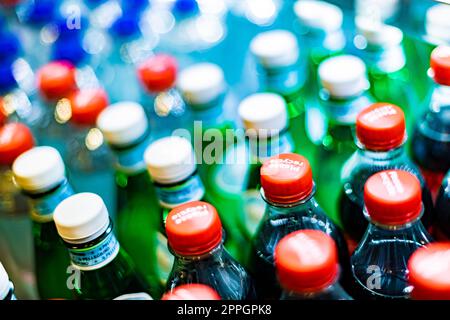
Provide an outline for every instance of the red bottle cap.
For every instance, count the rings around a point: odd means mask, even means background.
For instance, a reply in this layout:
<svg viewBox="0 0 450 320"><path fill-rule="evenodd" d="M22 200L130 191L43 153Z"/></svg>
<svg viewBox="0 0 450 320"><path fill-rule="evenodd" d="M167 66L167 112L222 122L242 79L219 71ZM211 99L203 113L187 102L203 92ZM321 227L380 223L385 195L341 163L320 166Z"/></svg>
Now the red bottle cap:
<svg viewBox="0 0 450 320"><path fill-rule="evenodd" d="M443 85L450 86L450 46L445 46L441 45L434 49L431 54L430 67L432 72L432 76L435 82Z"/></svg>
<svg viewBox="0 0 450 320"><path fill-rule="evenodd" d="M217 292L209 286L201 284L186 284L177 287L170 292L164 294L161 300L221 300L221 299Z"/></svg>
<svg viewBox="0 0 450 320"><path fill-rule="evenodd" d="M10 123L0 127L0 165L11 165L17 157L34 146L34 141L33 136L29 128L23 124L19 123Z"/></svg>
<svg viewBox="0 0 450 320"><path fill-rule="evenodd" d="M406 171L398 170L385 170L377 173L371 176L365 184L364 191L364 199L366 208L369 215L373 221L385 225L402 225L414 220L420 215L422 208L422 203L421 186L419 181L416 176Z"/></svg>
<svg viewBox="0 0 450 320"><path fill-rule="evenodd" d="M151 57L142 63L138 68L138 75L141 82L144 86L149 92L161 92L167 90L172 87L175 83L177 75L177 64L176 59L172 57L164 54L160 54Z"/></svg>
<svg viewBox="0 0 450 320"><path fill-rule="evenodd" d="M48 100L57 100L68 96L77 88L76 79L76 69L71 63L64 61L55 61L44 66L38 71L37 78L39 90L44 98Z"/></svg>
<svg viewBox="0 0 450 320"><path fill-rule="evenodd" d="M450 242L444 242L442 243L433 243L419 249L413 253L408 262L409 278L409 283L414 287L411 295L413 299L422 300L450 300Z"/></svg>
<svg viewBox="0 0 450 320"><path fill-rule="evenodd" d="M3 125L6 121L8 117L6 111L4 107L4 102L2 97L0 97L0 125Z"/></svg>
<svg viewBox="0 0 450 320"><path fill-rule="evenodd" d="M312 172L308 160L302 156L292 153L286 153L275 156L267 160L263 165L261 169L261 183L266 199L272 202L284 204L297 202L303 200L311 194L313 187L313 183Z"/></svg>
<svg viewBox="0 0 450 320"><path fill-rule="evenodd" d="M190 256L201 255L210 251L219 245L222 240L222 225L216 209L208 203L200 201L194 201L177 207L170 212L166 221L166 231L169 244L173 251L180 255Z"/></svg>
<svg viewBox="0 0 450 320"><path fill-rule="evenodd" d="M301 230L292 233L284 237L276 246L274 255L276 268L279 281L283 288L289 291L293 291L298 293L317 292L323 290L337 281L339 269L336 246L332 238L323 232L318 230Z"/></svg>
<svg viewBox="0 0 450 320"><path fill-rule="evenodd" d="M358 114L356 124L356 134L359 141L369 150L386 151L400 146L403 142L405 138L405 119L404 112L397 106L387 103L375 103L362 111Z"/></svg>
<svg viewBox="0 0 450 320"><path fill-rule="evenodd" d="M88 89L80 90L71 95L70 100L71 107L72 113L71 121L78 124L87 125L95 125L98 115L108 106L109 102L107 94L104 89L99 88L94 89Z"/></svg>

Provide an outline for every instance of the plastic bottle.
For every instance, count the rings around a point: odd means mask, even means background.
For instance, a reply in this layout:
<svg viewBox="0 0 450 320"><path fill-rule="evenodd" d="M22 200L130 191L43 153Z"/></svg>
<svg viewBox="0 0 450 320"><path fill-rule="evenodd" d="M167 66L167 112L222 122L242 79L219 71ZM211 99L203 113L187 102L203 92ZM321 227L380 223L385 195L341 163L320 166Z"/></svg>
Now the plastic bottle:
<svg viewBox="0 0 450 320"><path fill-rule="evenodd" d="M91 193L79 193L64 200L56 207L54 217L57 230L67 248L71 261L67 285L77 299L113 299L125 294L134 294L138 293L147 295L151 291L145 281L137 274L131 259L123 248L122 249L113 232L113 226L104 202L98 195Z"/></svg>
<svg viewBox="0 0 450 320"><path fill-rule="evenodd" d="M363 16L355 19L358 32L353 41L359 56L364 60L367 65L370 84L370 91L377 101L384 101L392 103L402 108L405 114L408 132L410 135L416 118L416 114L412 108L419 103L414 90L410 84L411 80L410 71L413 71L415 66L408 64L403 46L403 32L399 28L381 23L380 21L371 19Z"/></svg>
<svg viewBox="0 0 450 320"><path fill-rule="evenodd" d="M102 112L97 119L97 124L114 155L115 177L117 193L117 223L116 230L118 239L123 247L130 255L136 265L138 271L144 276L152 291L151 295L156 299L162 295L162 287L160 283L160 275L157 252L158 244L158 231L162 223L162 219L154 188L146 170L146 165L144 159L144 153L150 142L150 131L143 107L135 102L124 101L111 105Z"/></svg>
<svg viewBox="0 0 450 320"><path fill-rule="evenodd" d="M403 299L409 296L407 278L408 274L407 261L414 251L432 241L431 237L426 231L419 219L423 213L420 182L415 176L408 172L399 170L389 170L376 173L367 180L364 191L365 213L370 223L364 236L351 258L353 274L355 280L354 297L364 299Z"/></svg>
<svg viewBox="0 0 450 320"><path fill-rule="evenodd" d="M177 70L178 68L176 60L172 56L164 54L158 54L143 61L138 67L137 71L140 82L145 91L141 93L140 100L149 118L151 126L155 131L157 137L172 135L175 130L181 128L190 129L189 113L179 91L174 87L177 77Z"/></svg>
<svg viewBox="0 0 450 320"><path fill-rule="evenodd" d="M333 239L323 232L318 230L300 230L287 235L280 240L275 249L275 264L279 281L283 289L282 300L353 300L338 283L340 269L339 266L337 249Z"/></svg>
<svg viewBox="0 0 450 320"><path fill-rule="evenodd" d="M289 118L289 127L294 139L296 145L302 150L302 154L309 159L314 169L315 165L317 147L312 142L309 135L305 106L303 87L305 83L306 73L306 65L305 54L301 52L294 34L286 30L273 30L258 34L252 41L250 45L251 51L258 61L259 66L258 71L262 84L260 91L267 91L279 94L285 99L287 106Z"/></svg>
<svg viewBox="0 0 450 320"><path fill-rule="evenodd" d="M203 200L207 197L204 185L198 174L194 152L191 143L187 140L183 138L175 136L171 136L154 141L147 149L144 156L148 171L152 180L160 207L156 214L160 214L161 224L157 235L158 241L158 247L157 252L160 277L160 282L165 286L170 272L172 268L174 259L167 246L167 239L165 236L165 228L166 220L170 210L180 205L193 201Z"/></svg>
<svg viewBox="0 0 450 320"><path fill-rule="evenodd" d="M427 182L429 188L435 198L443 178L450 167L450 47L446 46L441 46L432 51L430 65L430 74L435 83L428 110L425 113L417 122L414 134L412 138L412 151L414 160L418 163Z"/></svg>
<svg viewBox="0 0 450 320"><path fill-rule="evenodd" d="M17 300L16 295L15 297L14 287L13 283L9 280L9 277L1 262L0 263L0 301Z"/></svg>
<svg viewBox="0 0 450 320"><path fill-rule="evenodd" d="M64 61L54 61L40 68L36 76L38 88L41 98L39 102L42 113L37 129L37 139L40 145L52 146L58 150L60 154L65 155L67 146L66 142L68 131L66 123L70 118L70 104L67 98L77 89L77 84L76 79L77 75L75 67L71 63Z"/></svg>
<svg viewBox="0 0 450 320"><path fill-rule="evenodd" d="M339 249L338 254L344 277L340 280L343 284L351 282L351 276L348 251L345 240L341 232L331 221L319 206L314 198L315 188L312 176L312 171L308 161L302 156L292 153L284 153L266 160L261 168L261 195L266 204L265 214L253 239L253 248L255 256L252 264L258 296L260 298L278 299L282 293L276 278L274 259L274 252L278 242L286 235L297 230L310 229L316 229L324 232L334 239Z"/></svg>
<svg viewBox="0 0 450 320"><path fill-rule="evenodd" d="M424 246L413 253L408 262L408 269L409 273L408 277L408 281L411 286L412 291L410 297L415 300L450 300L450 281L449 277L450 271L450 243L441 242L443 243L434 243Z"/></svg>
<svg viewBox="0 0 450 320"><path fill-rule="evenodd" d="M71 135L67 140L67 152L64 156L68 165L70 179L75 189L79 192L96 192L105 202L111 217L114 222L116 207L116 195L113 166L113 158L110 150L105 143L103 135L100 130L96 127L96 121L98 116L109 104L108 96L103 89L83 89L76 92L69 96L70 110L71 114L69 123ZM97 187L101 185L101 190Z"/></svg>
<svg viewBox="0 0 450 320"><path fill-rule="evenodd" d="M217 292L209 286L201 284L188 284L184 285L181 285L177 287L171 292L164 295L161 300L173 300L177 301L182 300L221 300L221 299Z"/></svg>
<svg viewBox="0 0 450 320"><path fill-rule="evenodd" d="M446 238L450 239L450 168L443 180L436 203L436 226L437 232L443 232Z"/></svg>
<svg viewBox="0 0 450 320"><path fill-rule="evenodd" d="M71 294L66 285L67 275L66 271L70 264L69 257L63 245L60 241L53 219L54 210L59 203L74 193L71 186L66 178L63 160L56 149L47 146L43 147L36 147L20 155L14 162L12 167L15 181L29 199L31 207L31 218L33 222L33 231L35 266L35 271L38 291L41 299L70 298Z"/></svg>
<svg viewBox="0 0 450 320"><path fill-rule="evenodd" d="M405 146L407 139L404 113L399 107L388 103L376 103L359 112L356 123L356 132L358 149L344 164L341 171L342 190L339 202L339 215L346 232L354 241L358 242L364 234L368 223L364 216L364 186L368 178L377 172L390 169L399 169L410 172L419 179L422 191L422 199L424 206L424 213L421 220L426 228L430 228L434 221L434 208L431 194L419 169L413 162L406 153Z"/></svg>
<svg viewBox="0 0 450 320"><path fill-rule="evenodd" d="M177 207L170 212L166 222L166 232L170 247L176 258L167 285L167 290L171 292L178 286L183 284L200 283L211 286L224 300L239 300L254 299L255 293L251 278L244 268L235 260L231 256L223 246L223 239L222 224L215 208L206 202L195 201Z"/></svg>
<svg viewBox="0 0 450 320"><path fill-rule="evenodd" d="M14 281L18 295L24 299L33 299L37 297L34 269L32 226L29 216L29 207L25 197L14 184L11 168L14 161L19 155L33 147L34 143L34 139L29 128L22 124L18 123L9 123L0 127L0 237L0 259L9 271L10 276Z"/></svg>
<svg viewBox="0 0 450 320"><path fill-rule="evenodd" d="M354 56L345 55L329 58L320 64L318 72L322 88L319 93L319 98L326 117L326 134L323 138L318 154L318 161L320 168L315 175L315 180L318 186L316 196L320 205L336 224L341 225L337 214L340 183L340 171L343 164L356 149L353 138L353 133L357 115L362 110L374 102L368 91L369 85L366 75L366 68L362 60Z"/></svg>

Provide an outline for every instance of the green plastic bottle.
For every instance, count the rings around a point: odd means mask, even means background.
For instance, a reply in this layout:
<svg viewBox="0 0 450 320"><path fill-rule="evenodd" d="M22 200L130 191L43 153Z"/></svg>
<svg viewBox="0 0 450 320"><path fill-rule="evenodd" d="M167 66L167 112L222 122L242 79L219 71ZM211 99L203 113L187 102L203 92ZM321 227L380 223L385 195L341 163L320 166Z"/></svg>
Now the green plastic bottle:
<svg viewBox="0 0 450 320"><path fill-rule="evenodd" d="M223 197L222 193L215 180L214 173L223 162L228 148L236 142L235 126L235 114L236 104L234 95L228 91L223 71L218 65L210 63L199 63L188 67L181 71L178 78L177 87L183 98L193 121L188 134L178 130L176 135L187 135L192 141L198 165L199 173L204 183L210 197L209 201L217 207L220 212L228 213L221 218L227 233L227 248L236 259L242 261L242 246L246 243L237 225L238 216L234 207L230 205L228 199Z"/></svg>
<svg viewBox="0 0 450 320"><path fill-rule="evenodd" d="M55 223L59 234L67 248L71 261L71 265L67 279L67 287L73 292L75 299L84 299L107 300L119 298L124 295L144 295L149 297L150 289L147 283L137 272L131 259L126 252L120 245L113 231L113 226L106 207L103 201L98 195L91 193L79 193L68 198L59 204L55 211Z"/></svg>
<svg viewBox="0 0 450 320"><path fill-rule="evenodd" d="M403 33L399 28L387 25L377 21L373 21L366 17L357 17L356 23L358 34L354 39L354 43L359 51L359 55L367 65L370 84L370 91L376 100L392 103L402 108L404 113L409 136L412 132L412 128L416 118L415 113L416 113L415 106L419 104L414 89L411 85L411 71L413 71L415 66L407 65L405 53L403 46Z"/></svg>
<svg viewBox="0 0 450 320"><path fill-rule="evenodd" d="M68 254L59 238L53 219L53 213L59 203L74 193L65 175L65 169L63 161L57 150L51 147L36 147L24 153L16 159L13 165L13 171L16 183L28 198L30 202L34 246L35 270L38 293L41 299L50 299L71 298L72 296L66 285L67 272L70 262Z"/></svg>
<svg viewBox="0 0 450 320"><path fill-rule="evenodd" d="M162 240L158 245L157 251L161 277L160 281L165 288L168 277L173 266L174 257L170 252L167 245L167 239L165 236L165 224L167 216L171 209L183 204L193 201L197 201L208 198L202 181L198 173L194 151L190 141L181 137L173 136L159 139L151 144L147 149L144 156L148 171L152 179L160 207L158 213L161 217L161 223L158 236Z"/></svg>
<svg viewBox="0 0 450 320"><path fill-rule="evenodd" d="M117 197L116 232L119 240L123 247L129 254L136 265L137 270L144 276L152 291L152 297L159 298L163 292L163 288L160 282L160 278L157 253L160 239L158 235L161 223L161 217L155 191L147 172L144 160L144 153L150 142L150 133L146 116L141 105L133 102L119 102L108 107L98 117L97 124L111 148L115 157Z"/></svg>
<svg viewBox="0 0 450 320"><path fill-rule="evenodd" d="M326 59L319 67L318 73L322 87L319 93L319 98L326 116L326 124L327 132L322 141L318 161L320 167L315 176L317 187L316 198L323 209L335 223L342 227L338 217L338 205L339 191L341 187L340 180L340 172L344 163L356 149L354 141L354 130L357 114L363 109L372 104L374 100L368 91L370 86L366 74L366 68L362 60L354 56L348 55L342 55Z"/></svg>
<svg viewBox="0 0 450 320"><path fill-rule="evenodd" d="M306 61L301 54L295 35L286 30L273 30L258 34L252 41L250 46L252 54L256 57L259 65L259 72L262 84L262 91L267 91L276 93L282 96L286 101L289 119L289 129L296 144L301 152L309 161L314 168L315 164L317 148L311 140L309 134L306 121L306 116L305 103L302 90L306 76Z"/></svg>

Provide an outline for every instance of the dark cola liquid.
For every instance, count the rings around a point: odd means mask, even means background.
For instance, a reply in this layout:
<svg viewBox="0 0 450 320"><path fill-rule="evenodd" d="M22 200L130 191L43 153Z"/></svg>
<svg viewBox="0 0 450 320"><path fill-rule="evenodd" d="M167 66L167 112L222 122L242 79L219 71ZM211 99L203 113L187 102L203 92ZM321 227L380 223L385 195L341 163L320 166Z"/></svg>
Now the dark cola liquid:
<svg viewBox="0 0 450 320"><path fill-rule="evenodd" d="M341 218L346 234L350 236L355 241L360 241L366 230L368 225L368 221L365 217L363 211L364 204L363 203L362 196L357 197L354 190L352 188L344 186L343 190L341 193L339 201L339 207ZM422 188L422 200L424 204L425 210L421 220L425 228L428 229L432 226L434 213L433 202L431 193L425 184Z"/></svg>
<svg viewBox="0 0 450 320"><path fill-rule="evenodd" d="M295 231L307 229L313 229L322 231L332 237L336 242L339 254L339 261L341 268L340 284L346 289L350 284L352 280L348 250L346 243L341 231L327 218L320 208L312 206L306 210L293 211L274 216L263 221L260 227L253 244L254 248L251 263L251 268L255 281L255 285L259 299L279 299L281 294L281 290L276 277L273 255L274 250L278 242L285 236Z"/></svg>
<svg viewBox="0 0 450 320"><path fill-rule="evenodd" d="M443 177L450 167L450 105L445 106L441 106L438 112L428 112L423 118L419 120L413 136L412 147L412 151L414 159L420 166L423 172L428 185L433 194L437 193Z"/></svg>

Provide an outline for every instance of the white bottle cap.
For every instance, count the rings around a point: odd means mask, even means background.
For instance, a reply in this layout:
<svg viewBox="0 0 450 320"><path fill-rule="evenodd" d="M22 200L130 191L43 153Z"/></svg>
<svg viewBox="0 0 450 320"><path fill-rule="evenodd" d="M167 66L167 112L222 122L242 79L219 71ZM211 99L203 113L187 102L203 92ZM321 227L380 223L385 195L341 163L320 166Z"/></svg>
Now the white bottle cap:
<svg viewBox="0 0 450 320"><path fill-rule="evenodd" d="M70 243L83 243L94 239L104 233L109 225L109 217L107 209L101 197L93 193L80 193L69 197L62 201L56 208L54 214L54 220L58 232L61 238Z"/></svg>
<svg viewBox="0 0 450 320"><path fill-rule="evenodd" d="M318 71L321 84L329 93L332 97L339 98L347 98L358 95L368 88L369 85L366 74L366 68L364 63L360 58L349 55L342 55L335 57L329 58L320 64Z"/></svg>
<svg viewBox="0 0 450 320"><path fill-rule="evenodd" d="M296 37L290 32L286 30L273 30L271 31L263 32L254 37L250 45L250 49L252 53L258 60L261 65L266 68L273 68L289 66L295 64L299 56L299 49Z"/></svg>
<svg viewBox="0 0 450 320"><path fill-rule="evenodd" d="M327 32L332 32L341 29L343 21L343 15L342 10L338 7L332 4L322 1L300 0L295 3L294 7L294 11L301 24L307 27L326 31Z"/></svg>
<svg viewBox="0 0 450 320"><path fill-rule="evenodd" d="M250 137L258 137L265 138L279 134L279 132L286 128L288 119L287 114L287 107L285 101L280 95L272 93L257 93L249 96L240 102L238 113L241 119L247 132Z"/></svg>
<svg viewBox="0 0 450 320"><path fill-rule="evenodd" d="M133 143L144 135L148 128L148 122L143 107L137 103L129 101L123 101L111 105L101 112L97 120L97 126L103 133L108 143L114 146L125 146Z"/></svg>
<svg viewBox="0 0 450 320"><path fill-rule="evenodd" d="M400 45L403 39L403 32L399 28L381 23L379 20L373 20L366 17L356 17L355 22L358 31L366 40L368 44L378 46L387 47L391 47Z"/></svg>
<svg viewBox="0 0 450 320"><path fill-rule="evenodd" d="M22 189L31 193L35 193L47 191L53 188L62 182L65 178L65 168L63 160L61 156L57 150L51 147L45 146L32 148L21 155L14 161L12 168L15 180L18 186Z"/></svg>
<svg viewBox="0 0 450 320"><path fill-rule="evenodd" d="M0 263L0 300L1 300L5 299L8 294L10 290L10 284L9 277L1 262Z"/></svg>
<svg viewBox="0 0 450 320"><path fill-rule="evenodd" d="M431 37L435 40L442 41L442 45L443 44L450 42L450 5L446 4L436 4L428 9L426 13L426 19L425 26L427 35Z"/></svg>
<svg viewBox="0 0 450 320"><path fill-rule="evenodd" d="M187 103L191 105L202 105L207 104L215 100L224 92L226 87L223 70L218 65L210 63L199 63L182 70L178 78L177 86Z"/></svg>
<svg viewBox="0 0 450 320"><path fill-rule="evenodd" d="M190 176L196 169L196 162L193 148L190 142L186 139L176 136L171 136L169 137L161 138L150 144L145 153L144 158L150 175L154 181L164 184L175 183L183 180Z"/></svg>

